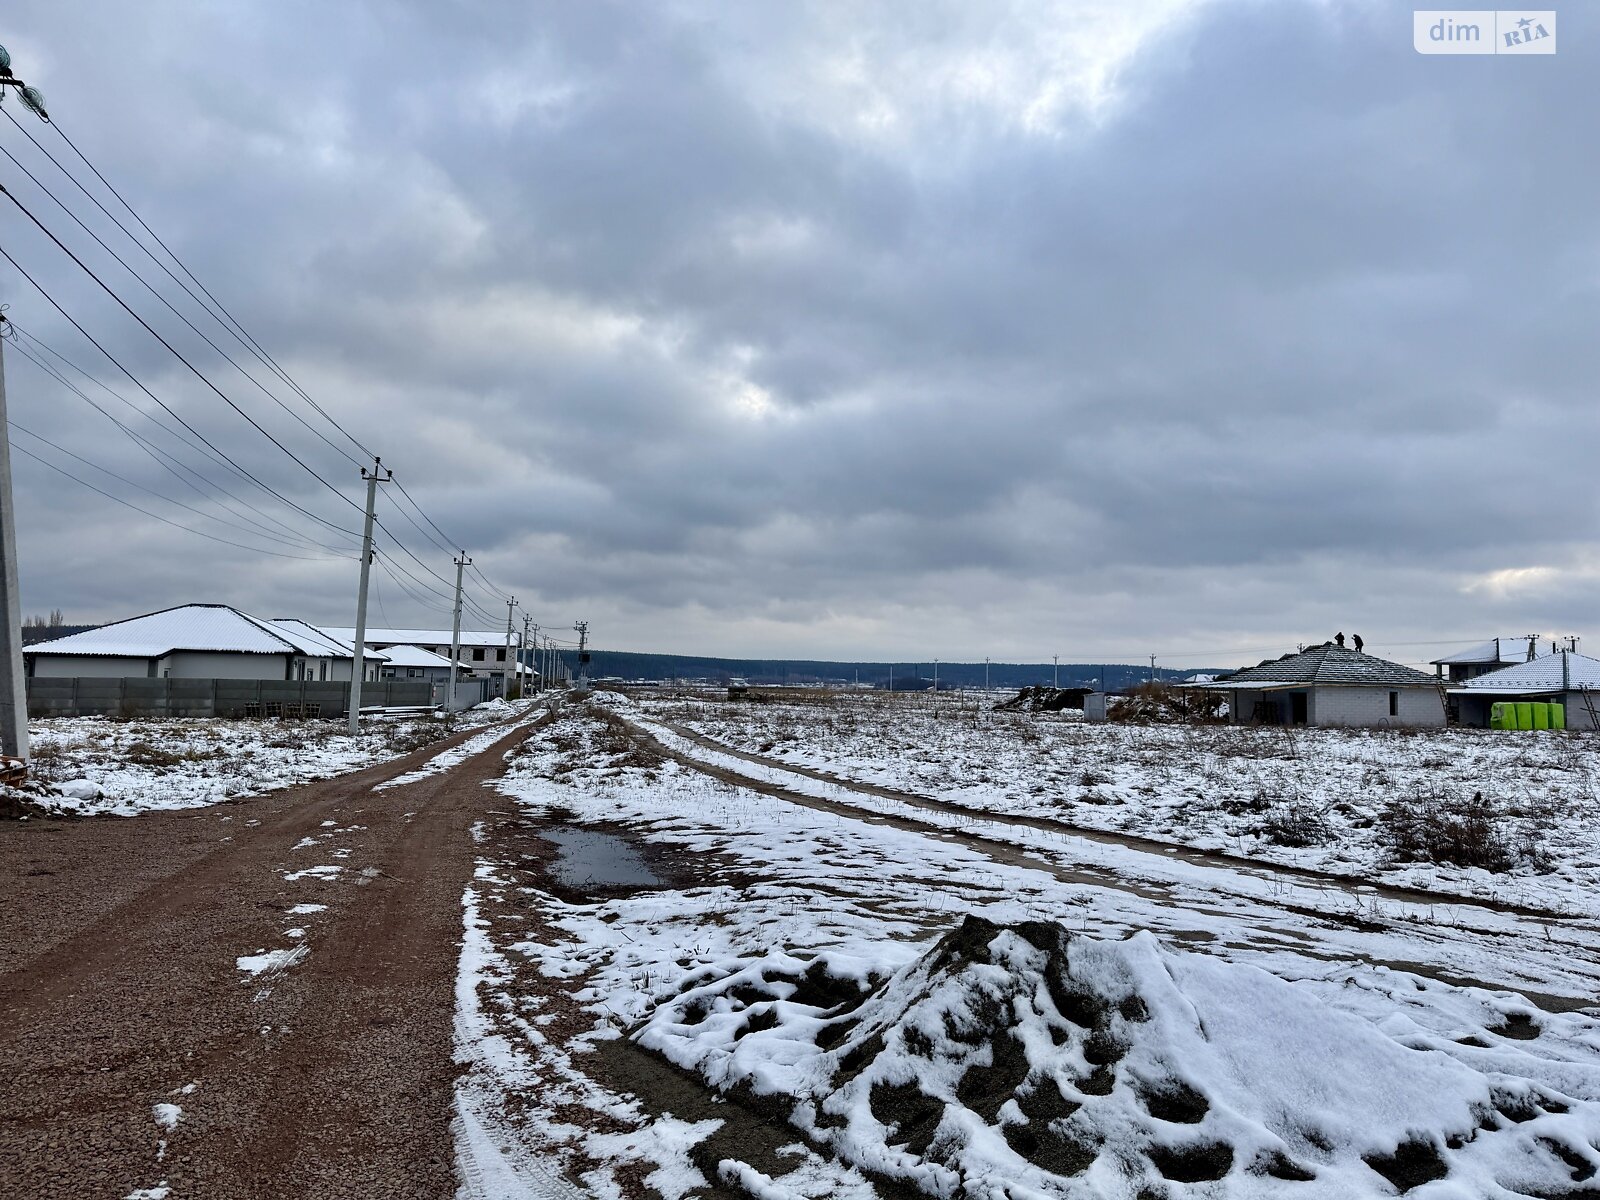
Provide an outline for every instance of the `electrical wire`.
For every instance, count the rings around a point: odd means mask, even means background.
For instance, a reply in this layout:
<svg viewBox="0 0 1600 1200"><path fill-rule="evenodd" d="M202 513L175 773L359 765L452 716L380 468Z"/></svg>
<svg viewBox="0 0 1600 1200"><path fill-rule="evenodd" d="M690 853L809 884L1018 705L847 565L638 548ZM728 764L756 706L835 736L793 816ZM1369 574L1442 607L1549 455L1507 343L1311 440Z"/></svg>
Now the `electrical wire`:
<svg viewBox="0 0 1600 1200"><path fill-rule="evenodd" d="M174 410L152 392L74 318L31 274L26 271L1 244L0 254L64 317L103 355L161 408L197 437L239 474L287 506L336 531L354 537L360 537L354 531L338 526L290 499L245 469L186 421Z"/></svg>
<svg viewBox="0 0 1600 1200"><path fill-rule="evenodd" d="M11 440L10 446L19 453L72 480L104 497L160 522L210 540L256 553L282 558L321 562L327 560L308 556L283 553L246 545L216 536L161 516L102 489L23 447Z"/></svg>
<svg viewBox="0 0 1600 1200"><path fill-rule="evenodd" d="M248 503L125 424L52 366L37 356L19 337L13 344L13 349L47 376L90 405L155 462L203 500L210 500L247 523L245 531L287 545L328 551L340 556L357 553L355 547L337 547L314 541ZM292 535L286 538L220 499L214 493L225 495ZM125 399L106 389L114 397L167 432L171 431ZM212 489L209 493L181 472L186 472Z"/></svg>
<svg viewBox="0 0 1600 1200"><path fill-rule="evenodd" d="M101 238L4 147L0 145L0 151L31 179L53 202L153 296L223 359L304 428L353 465L361 467L361 462L315 427L263 384L217 344Z"/></svg>
<svg viewBox="0 0 1600 1200"><path fill-rule="evenodd" d="M362 507L321 475L255 419L225 393L145 320L47 227L4 185L0 183L0 195L4 195L42 232L109 296L184 365L190 372L276 447L337 497L359 511ZM322 522L335 528L331 522Z"/></svg>
<svg viewBox="0 0 1600 1200"><path fill-rule="evenodd" d="M76 453L43 436L36 433L12 419L8 426L30 437L66 456L126 485L208 520L214 521L228 528L253 536L267 536L258 530L232 523L128 478ZM276 540L281 544L304 548L280 538Z"/></svg>
<svg viewBox="0 0 1600 1200"><path fill-rule="evenodd" d="M376 457L298 385L215 297L83 153L53 118L49 123L73 152L205 296L204 300L163 262L63 164L22 124L5 111L8 119L60 172L148 258L261 362L294 390L310 407L327 421L368 458Z"/></svg>

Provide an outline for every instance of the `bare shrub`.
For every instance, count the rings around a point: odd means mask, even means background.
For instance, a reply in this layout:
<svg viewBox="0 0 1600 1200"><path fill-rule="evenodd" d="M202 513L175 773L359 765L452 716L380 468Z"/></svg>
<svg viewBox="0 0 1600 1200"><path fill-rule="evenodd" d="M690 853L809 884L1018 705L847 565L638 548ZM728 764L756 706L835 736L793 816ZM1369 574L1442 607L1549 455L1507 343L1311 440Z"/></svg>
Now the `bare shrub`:
<svg viewBox="0 0 1600 1200"><path fill-rule="evenodd" d="M1508 870L1520 860L1543 862L1542 831L1535 825L1524 825L1520 839L1513 834L1509 815L1480 791L1467 798L1460 794L1420 791L1390 800L1381 810L1377 826L1380 838L1398 860L1447 863L1499 872Z"/></svg>
<svg viewBox="0 0 1600 1200"><path fill-rule="evenodd" d="M1322 815L1306 802L1296 799L1272 805L1257 827L1257 832L1266 839L1280 845L1291 847L1305 847L1325 841L1329 838L1329 828Z"/></svg>

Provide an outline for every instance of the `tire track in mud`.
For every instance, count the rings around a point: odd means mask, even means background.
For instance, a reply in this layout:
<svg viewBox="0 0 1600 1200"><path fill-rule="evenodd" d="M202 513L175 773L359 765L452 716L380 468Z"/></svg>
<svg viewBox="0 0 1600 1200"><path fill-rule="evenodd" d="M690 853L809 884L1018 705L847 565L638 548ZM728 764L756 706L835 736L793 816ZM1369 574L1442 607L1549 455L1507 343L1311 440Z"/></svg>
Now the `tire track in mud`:
<svg viewBox="0 0 1600 1200"><path fill-rule="evenodd" d="M838 799L815 796L747 775L669 747L644 725L621 713L611 712L658 753L681 766L725 783L782 801L856 821L961 844L1000 864L1043 873L1065 883L1116 890L1176 909L1195 909L1176 895L1176 887L1148 879L1132 880L1109 867L1067 866L1009 842L900 813L882 813ZM1548 1012L1566 1012L1594 1007L1594 997L1532 991L1524 985L1483 980L1414 961L1392 961L1368 956L1362 961L1451 985L1517 993ZM725 748L713 740L661 721L662 727L708 749L779 771L810 775L842 789L899 801L943 815L982 819L985 815L944 802L806 772L797 772L786 765ZM1399 894L1382 898L1425 904L1457 903L1547 922L1555 919L1541 910L1523 910L1422 892L1417 896ZM1338 914L1308 908L1266 895L1242 897L1259 906L1335 923L1350 923ZM1347 878L1311 876L1303 880L1287 880L1324 891L1334 890L1367 901L1379 891L1353 891ZM1332 962L1347 960L1350 955L1320 952L1306 935L1290 930L1275 930L1276 934L1305 940L1295 951L1305 957ZM1271 879L1277 872L1252 861L1250 875ZM1027 819L997 819L1002 825L1031 827ZM1171 861L1167 844L1158 842L1161 863ZM1218 869L1240 870L1230 861L1211 864ZM1042 830L1077 836L1075 827ZM1208 950L1207 941L1193 942L1193 949ZM1122 843L1101 833L1095 840ZM1124 846L1137 853L1151 853L1136 846ZM1373 922L1374 930L1388 927Z"/></svg>
<svg viewBox="0 0 1600 1200"><path fill-rule="evenodd" d="M453 1195L453 1021L462 888L473 872L471 824L498 801L483 784L504 771L503 753L537 725L521 714L484 750L446 770L379 793L372 789L485 732L471 729L387 763L227 808L61 823L49 844L56 890L92 878L107 894L50 938L47 922L36 922L33 951L0 976L0 999L10 1018L0 1030L0 1051L11 1081L0 1095L0 1171L31 1197L121 1196L165 1183L172 1197L436 1197ZM307 926L308 956L268 979L241 976L235 957L286 942L285 926ZM48 889L21 889L0 881L0 904L49 905ZM319 861L342 865L334 880L285 876ZM166 1101L183 1109L175 1125L163 1131L152 1118L152 1106ZM43 827L5 836L0 862L43 832ZM327 906L313 915L290 915L307 900ZM147 864L118 880L118 862Z"/></svg>

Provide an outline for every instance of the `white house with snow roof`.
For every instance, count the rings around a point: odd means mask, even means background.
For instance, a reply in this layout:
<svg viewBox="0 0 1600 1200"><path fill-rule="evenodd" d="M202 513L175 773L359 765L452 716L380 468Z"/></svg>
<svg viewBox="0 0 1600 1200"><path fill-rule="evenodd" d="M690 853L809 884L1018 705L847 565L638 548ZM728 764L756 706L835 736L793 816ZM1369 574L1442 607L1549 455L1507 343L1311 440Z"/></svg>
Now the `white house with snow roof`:
<svg viewBox="0 0 1600 1200"><path fill-rule="evenodd" d="M26 647L24 655L28 676L43 678L81 677L118 678L128 677L340 681L351 680L354 656L352 645L302 621L290 619L265 620L223 604L189 604L117 622L88 631ZM377 679L385 657L377 653L367 659L363 678Z"/></svg>
<svg viewBox="0 0 1600 1200"><path fill-rule="evenodd" d="M1600 661L1565 648L1545 655L1472 678L1448 690L1461 724L1488 727L1493 704L1499 702L1559 703L1565 707L1566 728L1588 730L1600 729Z"/></svg>
<svg viewBox="0 0 1600 1200"><path fill-rule="evenodd" d="M406 645L394 645L380 651L386 657L381 669L382 678L421 679L432 683L449 682L451 665L449 657L418 646ZM457 669L458 680L474 678L470 663L458 662Z"/></svg>
<svg viewBox="0 0 1600 1200"><path fill-rule="evenodd" d="M514 649L508 653L506 631L487 632L463 629L460 634L460 662L477 677L488 676L492 683L486 699L506 694L510 680L517 671ZM428 629L368 627L365 631L365 645L384 651L405 646L418 647L448 659L452 651L453 639L451 629ZM322 627L322 632L348 643L354 643L354 628ZM523 667L521 673L525 678L533 674L531 668Z"/></svg>
<svg viewBox="0 0 1600 1200"><path fill-rule="evenodd" d="M1349 727L1440 727L1447 722L1441 683L1436 677L1378 657L1327 643L1243 669L1199 686L1206 691L1228 694L1231 723Z"/></svg>

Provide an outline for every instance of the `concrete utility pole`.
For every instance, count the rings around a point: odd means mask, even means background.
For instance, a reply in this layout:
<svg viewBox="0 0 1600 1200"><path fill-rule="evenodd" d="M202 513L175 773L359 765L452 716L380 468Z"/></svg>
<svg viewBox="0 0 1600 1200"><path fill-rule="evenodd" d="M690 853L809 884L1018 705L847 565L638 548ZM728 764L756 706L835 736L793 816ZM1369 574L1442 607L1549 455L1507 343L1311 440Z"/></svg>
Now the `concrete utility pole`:
<svg viewBox="0 0 1600 1200"><path fill-rule="evenodd" d="M349 732L353 735L359 734L359 718L362 687L365 668L365 635L370 567L373 555L372 543L377 483L392 480L392 472L381 467L381 459L375 456L373 470L369 473L365 467L361 468L361 476L367 483L363 538L358 593L358 598L349 707Z"/></svg>
<svg viewBox="0 0 1600 1200"><path fill-rule="evenodd" d="M507 600L508 610L505 643L505 653L508 658L513 654L513 610L516 606L516 600L513 595ZM510 682L512 675L508 672L512 664L508 664L508 671L503 678L503 695L505 699L510 700Z"/></svg>
<svg viewBox="0 0 1600 1200"><path fill-rule="evenodd" d="M990 692L990 659L987 655L985 658L985 695L988 696Z"/></svg>
<svg viewBox="0 0 1600 1200"><path fill-rule="evenodd" d="M517 663L519 686L519 691L521 690L522 670L524 664L523 659L528 647L531 622L531 616L524 614L523 629L518 641Z"/></svg>
<svg viewBox="0 0 1600 1200"><path fill-rule="evenodd" d="M1053 670L1053 688L1059 691L1059 654L1052 655L1054 665Z"/></svg>
<svg viewBox="0 0 1600 1200"><path fill-rule="evenodd" d="M460 643L460 633L463 598L463 574L465 566L470 565L472 561L462 550L459 557L453 560L457 570L453 616L451 661L449 679L449 689L446 700L446 713L454 712L454 708L461 648Z"/></svg>
<svg viewBox="0 0 1600 1200"><path fill-rule="evenodd" d="M587 621L577 621L573 628L579 635L578 657L579 671L579 690L583 692L588 681L587 668L590 658L586 648L589 625Z"/></svg>
<svg viewBox="0 0 1600 1200"><path fill-rule="evenodd" d="M21 619L18 571L3 362L3 344L10 335L10 323L0 313L0 623L0 671L5 675L0 690L0 754L25 760L29 757L26 690L21 649Z"/></svg>
<svg viewBox="0 0 1600 1200"><path fill-rule="evenodd" d="M1150 682L1152 685L1155 681L1156 665L1156 654L1150 654Z"/></svg>
<svg viewBox="0 0 1600 1200"><path fill-rule="evenodd" d="M539 642L540 626L534 622L531 626L531 638L528 642L528 647L532 657L531 667L534 673L533 679L535 695L543 690L544 677L540 661Z"/></svg>

